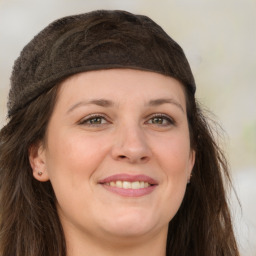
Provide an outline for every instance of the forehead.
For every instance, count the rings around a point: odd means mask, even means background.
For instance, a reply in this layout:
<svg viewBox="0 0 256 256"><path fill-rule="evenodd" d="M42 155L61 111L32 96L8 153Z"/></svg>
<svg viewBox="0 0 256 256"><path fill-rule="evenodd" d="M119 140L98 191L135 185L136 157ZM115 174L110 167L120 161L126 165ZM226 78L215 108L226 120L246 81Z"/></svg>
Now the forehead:
<svg viewBox="0 0 256 256"><path fill-rule="evenodd" d="M134 101L138 100L143 101L160 98L166 98L171 97L185 105L184 86L177 80L168 76L153 72L129 69L111 69L107 70L102 70L79 73L69 77L60 84L58 95L58 101L65 101L65 104L70 104L75 101L86 99L92 99L96 98L109 99L113 101Z"/></svg>

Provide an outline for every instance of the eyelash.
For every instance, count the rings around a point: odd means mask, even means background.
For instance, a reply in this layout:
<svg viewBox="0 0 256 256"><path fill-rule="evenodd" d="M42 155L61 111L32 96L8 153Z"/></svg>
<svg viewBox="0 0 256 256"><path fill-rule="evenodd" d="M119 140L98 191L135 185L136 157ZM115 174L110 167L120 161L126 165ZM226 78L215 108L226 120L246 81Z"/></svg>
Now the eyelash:
<svg viewBox="0 0 256 256"><path fill-rule="evenodd" d="M103 119L107 122L109 122L107 118L104 114L92 114L88 116L80 121L79 122L80 125L95 126L100 126L105 124L106 123L102 124L103 123L98 124L86 123L89 122L94 119L99 119L103 120Z"/></svg>
<svg viewBox="0 0 256 256"><path fill-rule="evenodd" d="M104 114L94 114L90 115L80 121L79 120L79 125L85 125L91 127L95 127L104 125L111 122L107 118ZM161 113L156 113L158 114L154 114L150 116L149 115L148 121L145 122L151 125L154 125L167 127L168 126L175 125L175 121L169 116ZM165 121L167 121L167 124L157 124L149 123L149 121L151 121L155 118L159 118L163 119L163 123ZM105 123L95 123L97 124L90 123L88 123L94 119L100 119L101 121L104 120L107 122Z"/></svg>
<svg viewBox="0 0 256 256"><path fill-rule="evenodd" d="M152 114L154 115L150 116L149 120L151 120L155 118L160 118L168 122L167 124L153 124L151 125L164 126L168 126L175 125L175 121L169 116L165 114L159 113L155 114ZM148 120L147 122L149 122Z"/></svg>

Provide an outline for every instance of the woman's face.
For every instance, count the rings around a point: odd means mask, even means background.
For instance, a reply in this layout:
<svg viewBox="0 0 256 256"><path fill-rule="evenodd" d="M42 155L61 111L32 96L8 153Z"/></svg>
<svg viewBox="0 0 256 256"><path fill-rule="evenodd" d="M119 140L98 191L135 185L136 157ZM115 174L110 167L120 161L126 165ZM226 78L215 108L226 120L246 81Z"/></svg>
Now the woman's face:
<svg viewBox="0 0 256 256"><path fill-rule="evenodd" d="M85 72L70 77L61 84L55 107L47 129L45 144L40 145L36 154L30 154L31 164L34 170L34 177L41 181L50 180L56 195L58 212L66 234L79 233L93 237L131 237L161 235L166 236L169 222L173 217L181 204L189 177L194 163L195 153L190 149L190 144L184 92L181 84L175 79L151 72L125 69L108 70ZM42 176L37 175L38 170L43 172Z"/></svg>

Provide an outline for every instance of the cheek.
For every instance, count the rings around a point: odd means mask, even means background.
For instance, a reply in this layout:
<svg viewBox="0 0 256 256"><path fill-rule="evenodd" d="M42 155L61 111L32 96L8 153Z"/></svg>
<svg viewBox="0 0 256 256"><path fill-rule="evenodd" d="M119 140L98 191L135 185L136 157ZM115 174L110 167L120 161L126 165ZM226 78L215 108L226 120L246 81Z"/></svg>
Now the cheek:
<svg viewBox="0 0 256 256"><path fill-rule="evenodd" d="M72 134L62 133L56 134L55 132L55 136L49 139L47 155L47 171L55 193L58 202L58 206L60 213L65 215L74 216L81 214L87 209L90 204L90 202L84 198L92 198L93 194L94 180L92 176L103 160L107 150L102 143L102 139L98 140L78 133Z"/></svg>
<svg viewBox="0 0 256 256"><path fill-rule="evenodd" d="M100 161L105 151L104 147L104 143L102 141L91 138L82 134L73 135L63 134L64 135L59 134L54 139L48 140L53 142L49 145L48 162L47 160L50 170L54 169L55 172L62 172L65 170L73 174L77 174L81 173L90 174L94 170L96 166Z"/></svg>
<svg viewBox="0 0 256 256"><path fill-rule="evenodd" d="M47 161L49 176L57 199L58 205L59 213L74 220L76 215L78 220L82 215L86 219L88 209L91 209L91 201L87 198L93 198L95 194L95 173L102 163L108 151L107 144L109 148L110 142L102 136L89 136L80 131L81 132L63 133L55 134L54 138L49 138L49 142L53 142L49 145Z"/></svg>
<svg viewBox="0 0 256 256"><path fill-rule="evenodd" d="M184 133L183 133L178 136L171 136L165 139L165 141L163 142L158 143L158 147L157 151L159 162L159 163L165 171L167 178L170 177L174 182L177 178L177 181L182 177L187 175L190 170L191 157L190 154L190 144L188 136L184 135Z"/></svg>
<svg viewBox="0 0 256 256"><path fill-rule="evenodd" d="M163 171L164 177L163 184L166 186L163 186L164 190L165 191L161 193L165 196L162 202L162 205L165 209L166 219L171 220L174 216L178 210L183 200L186 189L187 184L187 180L189 176L190 170L190 146L189 141L183 133L183 136L174 136L169 138L165 140L165 143L158 143L158 163Z"/></svg>

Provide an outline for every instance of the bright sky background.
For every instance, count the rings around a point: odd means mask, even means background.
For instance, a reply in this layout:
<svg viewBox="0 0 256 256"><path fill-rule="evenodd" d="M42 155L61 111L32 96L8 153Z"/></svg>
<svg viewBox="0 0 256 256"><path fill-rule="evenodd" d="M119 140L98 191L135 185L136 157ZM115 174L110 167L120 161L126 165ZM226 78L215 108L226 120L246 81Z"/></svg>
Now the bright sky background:
<svg viewBox="0 0 256 256"><path fill-rule="evenodd" d="M225 131L223 145L228 154L230 164L238 195L241 201L242 207L242 212L234 201L234 213L236 217L238 235L241 246L242 256L256 256L256 136L256 0L250 0L124 0L23 0L0 0L0 127L5 123L6 107L10 76L13 63L26 43L30 41L32 37L52 21L63 16L86 12L97 9L122 9L139 14L144 14L150 17L165 29L167 33L177 41L183 48L190 62L197 84L197 98L213 113Z"/></svg>

